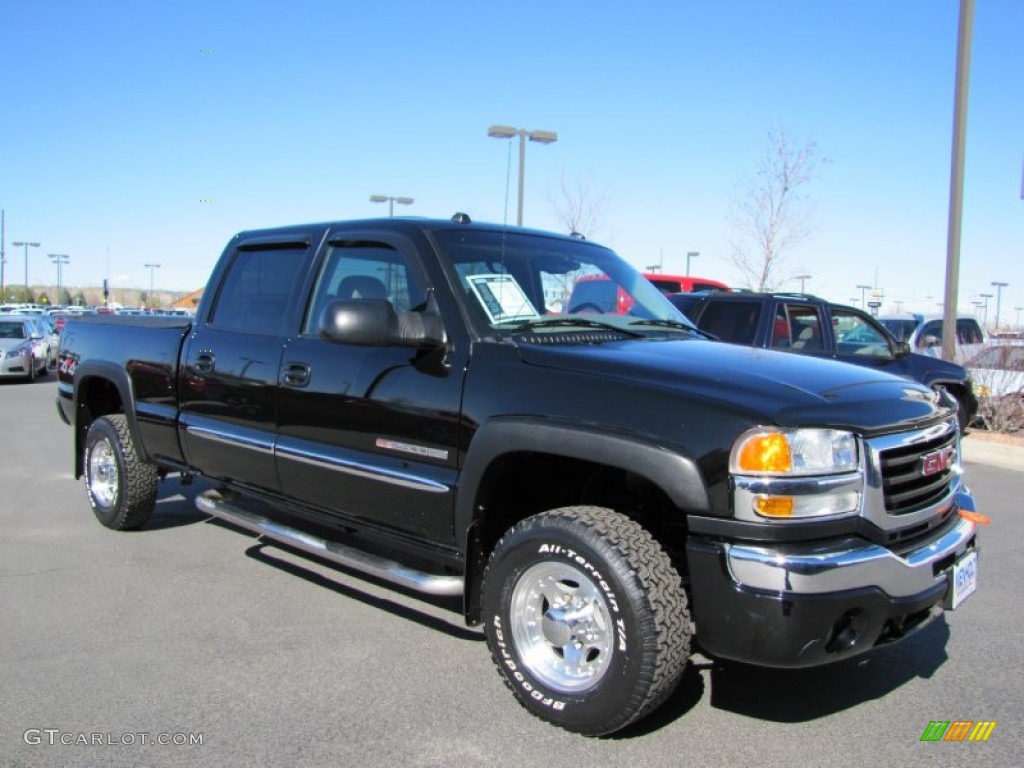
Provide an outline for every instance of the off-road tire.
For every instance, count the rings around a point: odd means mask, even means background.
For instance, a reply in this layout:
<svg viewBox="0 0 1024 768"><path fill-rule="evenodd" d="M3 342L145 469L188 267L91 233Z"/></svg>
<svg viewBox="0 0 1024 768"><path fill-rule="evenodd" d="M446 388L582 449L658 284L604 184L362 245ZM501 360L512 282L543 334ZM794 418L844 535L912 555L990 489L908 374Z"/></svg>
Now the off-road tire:
<svg viewBox="0 0 1024 768"><path fill-rule="evenodd" d="M482 600L486 639L496 666L520 703L535 715L565 729L592 736L616 732L650 713L673 692L685 668L690 652L691 622L681 579L665 551L645 528L626 516L604 507L580 506L552 510L525 519L507 531L494 548L483 577Z"/></svg>
<svg viewBox="0 0 1024 768"><path fill-rule="evenodd" d="M125 415L112 414L98 419L90 425L86 438L84 452L84 479L88 500L97 518L104 526L116 530L130 530L139 528L147 522L155 507L159 476L155 465L140 458L134 444Z"/></svg>

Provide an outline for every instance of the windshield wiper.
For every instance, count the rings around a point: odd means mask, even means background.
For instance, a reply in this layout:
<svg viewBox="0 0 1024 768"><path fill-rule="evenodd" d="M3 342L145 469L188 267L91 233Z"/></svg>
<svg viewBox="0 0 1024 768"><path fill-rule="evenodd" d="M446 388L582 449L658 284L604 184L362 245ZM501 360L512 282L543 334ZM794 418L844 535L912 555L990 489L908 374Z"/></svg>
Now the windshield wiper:
<svg viewBox="0 0 1024 768"><path fill-rule="evenodd" d="M643 338L643 333L626 329L611 323L583 318L567 318L555 318L527 321L523 321L513 326L516 331L539 329L543 328L574 327L598 328L637 338Z"/></svg>
<svg viewBox="0 0 1024 768"><path fill-rule="evenodd" d="M718 337L715 335L683 322L667 319L652 319L633 320L629 325L634 326L655 326L687 331L693 333L699 334L707 338L718 341Z"/></svg>

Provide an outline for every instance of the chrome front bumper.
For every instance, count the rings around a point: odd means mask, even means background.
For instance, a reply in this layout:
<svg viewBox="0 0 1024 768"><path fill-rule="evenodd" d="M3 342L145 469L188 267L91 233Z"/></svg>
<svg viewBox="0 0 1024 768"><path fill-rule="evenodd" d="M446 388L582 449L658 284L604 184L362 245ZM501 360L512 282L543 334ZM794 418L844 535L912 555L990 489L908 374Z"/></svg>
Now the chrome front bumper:
<svg viewBox="0 0 1024 768"><path fill-rule="evenodd" d="M745 545L725 545L727 567L733 580L742 587L782 593L819 594L838 592L871 586L879 588L890 597L901 598L919 594L946 579L945 572L953 562L975 545L976 527L974 523L961 518L954 527L932 541L904 555L898 555L886 548L855 538L812 544L795 544L769 547Z"/></svg>

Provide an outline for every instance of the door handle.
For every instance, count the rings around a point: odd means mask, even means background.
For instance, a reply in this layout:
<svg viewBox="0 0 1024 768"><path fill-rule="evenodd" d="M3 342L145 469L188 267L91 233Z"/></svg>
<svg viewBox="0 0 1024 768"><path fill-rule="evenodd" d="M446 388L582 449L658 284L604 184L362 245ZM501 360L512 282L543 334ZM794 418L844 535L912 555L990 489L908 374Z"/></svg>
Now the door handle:
<svg viewBox="0 0 1024 768"><path fill-rule="evenodd" d="M200 354L196 359L194 366L197 371L201 373L209 373L213 371L215 359L214 355L210 354Z"/></svg>
<svg viewBox="0 0 1024 768"><path fill-rule="evenodd" d="M284 386L299 387L305 387L309 382L311 375L311 369L308 364L300 363L292 363L287 365L282 376L282 382Z"/></svg>

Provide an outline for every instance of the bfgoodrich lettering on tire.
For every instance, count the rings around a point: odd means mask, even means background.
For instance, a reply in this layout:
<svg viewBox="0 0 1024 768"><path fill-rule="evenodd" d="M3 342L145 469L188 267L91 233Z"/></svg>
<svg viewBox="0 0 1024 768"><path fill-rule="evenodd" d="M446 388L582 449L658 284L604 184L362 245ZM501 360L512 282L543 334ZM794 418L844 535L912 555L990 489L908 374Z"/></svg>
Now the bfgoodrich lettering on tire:
<svg viewBox="0 0 1024 768"><path fill-rule="evenodd" d="M483 602L486 637L496 665L521 704L536 715L566 729L589 735L604 735L621 729L655 709L675 688L689 658L691 624L681 580L665 551L641 525L621 514L605 508L582 506L552 510L529 518L512 527L496 545L484 575Z"/></svg>
<svg viewBox="0 0 1024 768"><path fill-rule="evenodd" d="M98 419L90 425L85 444L85 484L89 501L97 518L106 527L117 530L137 529L148 520L155 507L157 487L159 478L155 465L141 460L136 450L124 414L112 414Z"/></svg>

